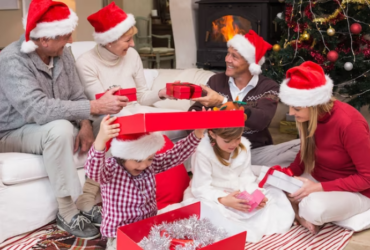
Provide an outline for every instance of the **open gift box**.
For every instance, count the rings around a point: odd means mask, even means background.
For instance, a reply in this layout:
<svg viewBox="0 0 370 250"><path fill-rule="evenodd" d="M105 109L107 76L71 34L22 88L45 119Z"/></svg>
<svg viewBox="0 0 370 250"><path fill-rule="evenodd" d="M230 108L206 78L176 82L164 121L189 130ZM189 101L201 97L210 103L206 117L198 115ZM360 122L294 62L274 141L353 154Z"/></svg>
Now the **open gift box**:
<svg viewBox="0 0 370 250"><path fill-rule="evenodd" d="M136 114L134 115L118 117L113 123L120 123L120 134L130 134L150 132L161 131L184 130L222 128L235 127L244 127L244 112L240 110L234 110L232 111L210 111L188 112L153 113Z"/></svg>
<svg viewBox="0 0 370 250"><path fill-rule="evenodd" d="M136 101L137 101L136 90L136 88L130 88L126 89L120 89L115 92L114 95L122 96L126 96L129 100L129 102ZM95 95L96 100L97 100L102 97L105 93L104 91L104 93L100 93Z"/></svg>
<svg viewBox="0 0 370 250"><path fill-rule="evenodd" d="M201 216L201 204L199 202L174 210L140 221L120 227L118 228L117 235L117 250L143 250L138 244L144 237L148 236L150 231L153 226L166 222L170 223L179 220L188 218L193 215ZM238 250L244 250L245 246L247 232L241 232L241 233L234 235L210 245L198 249L207 250L223 250L227 249Z"/></svg>
<svg viewBox="0 0 370 250"><path fill-rule="evenodd" d="M166 86L166 94L171 97L173 97L177 99L189 99L201 97L202 93L202 89L200 86L185 82L187 83L167 83Z"/></svg>
<svg viewBox="0 0 370 250"><path fill-rule="evenodd" d="M267 174L268 176L266 180L266 183L289 193L293 193L295 192L302 187L303 183L303 182L278 170L273 171L273 172L274 173L270 174L268 172L270 168L263 166L261 170L261 172L258 178L258 180L261 185L261 182Z"/></svg>

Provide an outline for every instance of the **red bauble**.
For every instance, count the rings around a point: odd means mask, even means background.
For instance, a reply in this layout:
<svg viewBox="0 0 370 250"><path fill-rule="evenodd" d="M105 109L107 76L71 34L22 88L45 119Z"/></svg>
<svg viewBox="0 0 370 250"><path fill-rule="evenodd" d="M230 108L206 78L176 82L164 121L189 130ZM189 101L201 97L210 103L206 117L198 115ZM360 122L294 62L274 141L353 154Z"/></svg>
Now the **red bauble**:
<svg viewBox="0 0 370 250"><path fill-rule="evenodd" d="M338 58L339 56L337 52L335 51L330 51L329 53L328 51L327 58L330 62L335 62Z"/></svg>
<svg viewBox="0 0 370 250"><path fill-rule="evenodd" d="M358 23L353 23L350 28L351 33L356 35L361 33L362 30L362 26Z"/></svg>

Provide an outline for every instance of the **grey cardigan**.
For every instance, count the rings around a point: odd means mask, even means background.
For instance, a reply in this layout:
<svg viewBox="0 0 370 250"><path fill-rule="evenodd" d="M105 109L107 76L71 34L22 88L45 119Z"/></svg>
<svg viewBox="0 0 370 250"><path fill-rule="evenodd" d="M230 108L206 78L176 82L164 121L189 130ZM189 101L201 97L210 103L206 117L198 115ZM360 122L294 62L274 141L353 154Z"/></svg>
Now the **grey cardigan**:
<svg viewBox="0 0 370 250"><path fill-rule="evenodd" d="M35 123L41 125L56 120L63 119L71 121L76 121L90 118L90 103L84 94L84 90L76 71L74 59L68 48L64 48L62 56L58 57L54 57L54 66L50 75L47 65L41 59L36 52L27 54L20 52L20 48L25 36L22 36L20 40L12 43L0 52L0 139L8 132L19 128L27 124Z"/></svg>

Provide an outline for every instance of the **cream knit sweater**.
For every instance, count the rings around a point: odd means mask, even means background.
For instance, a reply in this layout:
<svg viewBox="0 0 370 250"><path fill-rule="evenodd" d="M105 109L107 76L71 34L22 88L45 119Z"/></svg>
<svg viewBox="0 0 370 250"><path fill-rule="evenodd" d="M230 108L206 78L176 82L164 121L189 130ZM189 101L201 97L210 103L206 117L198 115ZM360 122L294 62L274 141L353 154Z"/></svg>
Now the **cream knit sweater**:
<svg viewBox="0 0 370 250"><path fill-rule="evenodd" d="M76 63L78 73L85 88L85 93L89 100L95 100L95 94L105 92L111 85L118 85L124 88L137 88L137 99L140 104L149 106L160 100L158 95L158 91L152 91L147 88L143 70L142 62L139 55L135 49L129 48L126 55L124 57L120 58L100 45L96 45L98 46L80 56Z"/></svg>

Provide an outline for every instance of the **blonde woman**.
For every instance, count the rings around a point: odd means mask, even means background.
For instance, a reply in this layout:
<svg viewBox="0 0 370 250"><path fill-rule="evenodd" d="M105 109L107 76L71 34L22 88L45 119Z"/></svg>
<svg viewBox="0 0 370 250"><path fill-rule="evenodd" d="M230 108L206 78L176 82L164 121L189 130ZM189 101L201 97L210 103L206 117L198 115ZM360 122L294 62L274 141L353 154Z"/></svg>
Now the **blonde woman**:
<svg viewBox="0 0 370 250"><path fill-rule="evenodd" d="M282 82L280 89L280 97L283 102L290 106L290 114L295 116L297 124L301 137L301 148L294 161L289 167L297 178L303 181L303 187L289 196L296 214L297 222L309 229L313 233L317 233L321 225L328 222L342 221L370 209L370 164L369 160L370 148L370 139L369 126L361 114L348 104L335 100L332 96L333 83L320 66L312 62L306 62L287 71L287 79Z"/></svg>
<svg viewBox="0 0 370 250"><path fill-rule="evenodd" d="M159 91L152 91L147 88L146 81L144 75L142 62L140 56L134 48L134 42L133 38L137 31L135 24L135 20L133 15L127 14L112 2L112 3L93 14L88 17L88 20L95 29L93 36L97 43L96 47L82 55L77 61L76 64L79 75L84 86L87 97L91 100L95 100L95 94L104 92L113 85L123 88L136 88L137 92L137 98L139 105L135 102L128 103L127 108L134 108L130 113L140 112L141 105L149 106L161 99L166 98L165 89Z"/></svg>

